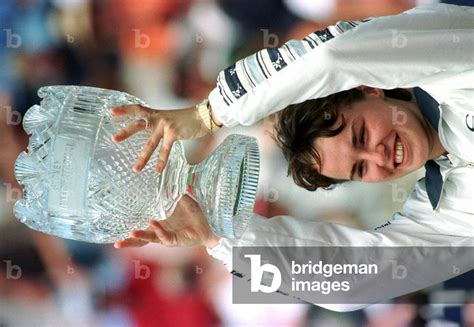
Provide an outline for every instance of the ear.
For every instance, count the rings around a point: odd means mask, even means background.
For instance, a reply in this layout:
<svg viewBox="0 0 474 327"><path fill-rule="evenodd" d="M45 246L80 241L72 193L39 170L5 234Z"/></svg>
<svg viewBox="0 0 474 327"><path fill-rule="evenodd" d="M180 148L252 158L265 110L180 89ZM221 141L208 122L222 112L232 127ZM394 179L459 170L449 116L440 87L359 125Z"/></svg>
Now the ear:
<svg viewBox="0 0 474 327"><path fill-rule="evenodd" d="M384 94L384 90L379 88L375 88L367 86L361 85L363 86L356 87L360 90L363 91L365 95L369 97L373 97L381 99L384 99L385 95Z"/></svg>

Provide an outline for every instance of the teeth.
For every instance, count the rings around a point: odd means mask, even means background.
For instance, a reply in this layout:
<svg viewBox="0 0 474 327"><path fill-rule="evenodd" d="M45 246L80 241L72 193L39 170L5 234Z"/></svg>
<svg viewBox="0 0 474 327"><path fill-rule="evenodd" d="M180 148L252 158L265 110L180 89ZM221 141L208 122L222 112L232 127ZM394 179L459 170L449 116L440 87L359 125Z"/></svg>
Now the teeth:
<svg viewBox="0 0 474 327"><path fill-rule="evenodd" d="M404 152L403 147L400 141L397 141L396 144L396 150L395 159L395 163L400 164L403 160L404 156Z"/></svg>

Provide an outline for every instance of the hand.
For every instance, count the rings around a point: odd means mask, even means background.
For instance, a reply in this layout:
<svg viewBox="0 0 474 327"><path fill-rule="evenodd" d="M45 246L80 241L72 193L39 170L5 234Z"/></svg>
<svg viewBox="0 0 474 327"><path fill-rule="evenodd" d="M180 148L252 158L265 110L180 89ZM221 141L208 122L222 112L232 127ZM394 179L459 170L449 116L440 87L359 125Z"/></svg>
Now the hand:
<svg viewBox="0 0 474 327"><path fill-rule="evenodd" d="M209 228L208 221L197 203L185 194L179 201L173 214L165 220L160 221L150 220L150 226L145 230L139 230L133 231L127 239L114 243L115 248L136 247L143 246L151 242L160 243L166 246L170 247L202 245L212 248L219 242L219 237L215 236Z"/></svg>
<svg viewBox="0 0 474 327"><path fill-rule="evenodd" d="M163 140L160 150L159 160L156 169L157 172L162 172L167 163L172 146L175 140L187 140L202 137L210 132L205 126L198 112L194 107L180 110L157 110L138 105L129 105L113 108L111 112L113 116L130 115L136 117L145 117L148 121L148 127L144 119L138 119L130 123L125 127L116 133L113 137L113 142L120 142L128 138L138 132L148 128L152 130L151 135L133 167L134 172L140 172L145 166L162 138Z"/></svg>

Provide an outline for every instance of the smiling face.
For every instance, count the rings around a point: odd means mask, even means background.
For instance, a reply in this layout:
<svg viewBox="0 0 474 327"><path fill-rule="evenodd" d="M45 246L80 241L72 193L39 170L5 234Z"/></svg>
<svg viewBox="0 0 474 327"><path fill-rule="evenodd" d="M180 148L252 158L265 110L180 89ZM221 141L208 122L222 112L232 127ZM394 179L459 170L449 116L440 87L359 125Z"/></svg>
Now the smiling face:
<svg viewBox="0 0 474 327"><path fill-rule="evenodd" d="M429 160L437 157L444 152L436 132L421 114L416 103L388 98L384 98L383 90L363 87L365 98L340 109L334 128L344 126L340 133L331 137L318 137L312 145L319 154L320 164L315 164L314 168L324 176L340 180L359 180L369 182L379 182L401 177L421 167Z"/></svg>

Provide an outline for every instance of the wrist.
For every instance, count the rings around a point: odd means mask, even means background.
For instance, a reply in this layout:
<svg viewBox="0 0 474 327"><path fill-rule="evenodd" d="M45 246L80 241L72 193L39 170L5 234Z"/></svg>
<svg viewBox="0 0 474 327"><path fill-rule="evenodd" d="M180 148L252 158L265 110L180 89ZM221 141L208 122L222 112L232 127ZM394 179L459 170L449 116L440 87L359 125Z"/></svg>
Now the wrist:
<svg viewBox="0 0 474 327"><path fill-rule="evenodd" d="M211 117L211 118L217 126L222 127L223 127L223 123L219 120L213 111L212 108L211 104L209 103L208 105Z"/></svg>
<svg viewBox="0 0 474 327"><path fill-rule="evenodd" d="M206 128L212 133L220 129L223 125L217 118L213 112L209 102L208 99L203 100L203 101L196 105L196 108L203 123Z"/></svg>

